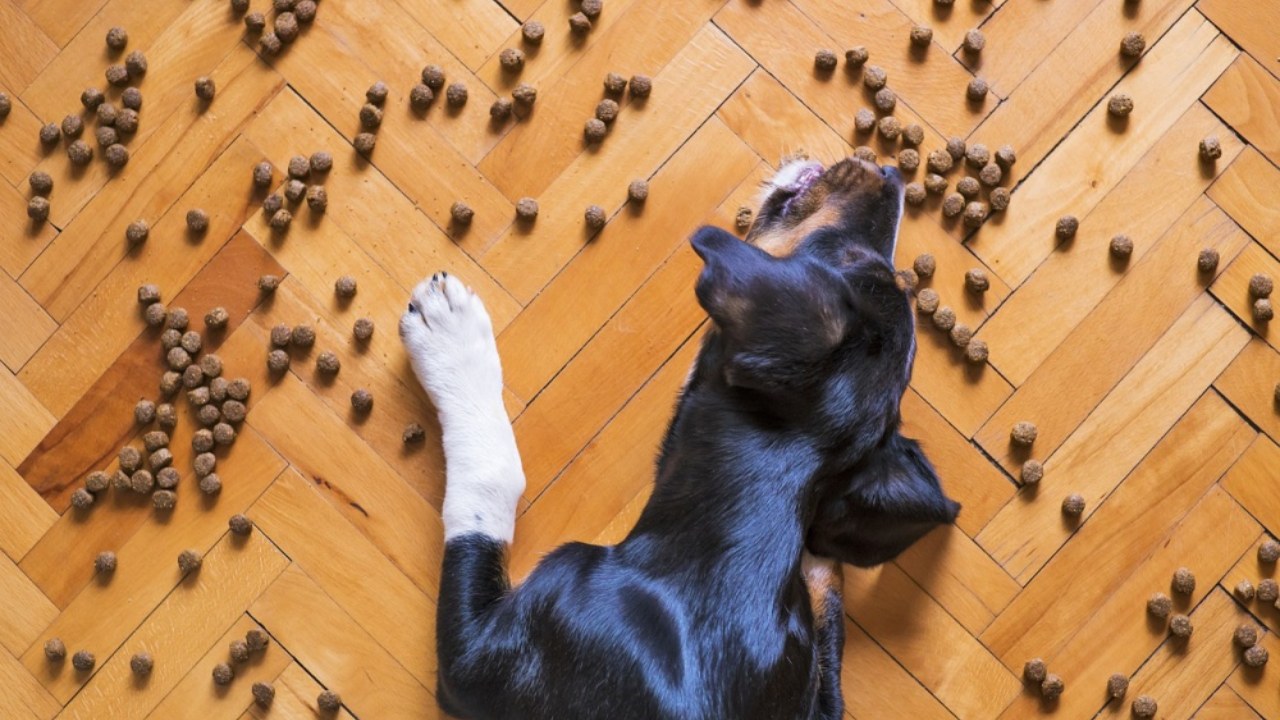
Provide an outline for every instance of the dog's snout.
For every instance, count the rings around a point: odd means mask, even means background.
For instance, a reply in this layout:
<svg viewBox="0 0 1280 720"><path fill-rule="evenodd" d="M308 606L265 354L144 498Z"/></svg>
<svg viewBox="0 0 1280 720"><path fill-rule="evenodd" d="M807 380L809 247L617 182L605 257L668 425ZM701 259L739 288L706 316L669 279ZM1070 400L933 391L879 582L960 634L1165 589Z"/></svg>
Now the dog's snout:
<svg viewBox="0 0 1280 720"><path fill-rule="evenodd" d="M903 180L901 173L897 167L886 165L881 168L881 174L888 180L899 183Z"/></svg>

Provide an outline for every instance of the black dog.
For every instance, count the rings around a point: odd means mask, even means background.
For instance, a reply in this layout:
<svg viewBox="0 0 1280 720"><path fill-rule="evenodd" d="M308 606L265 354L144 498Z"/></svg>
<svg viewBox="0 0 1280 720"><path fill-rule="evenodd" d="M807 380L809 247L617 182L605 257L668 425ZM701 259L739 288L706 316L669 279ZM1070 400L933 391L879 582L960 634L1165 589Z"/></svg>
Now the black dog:
<svg viewBox="0 0 1280 720"><path fill-rule="evenodd" d="M914 356L914 324L907 293L895 282L892 261L903 198L898 171L847 159L825 170L815 163L791 163L773 181L747 243L717 228L702 228L691 241L706 264L695 293L713 321L663 442L652 496L627 539L612 548L570 543L549 554L519 588L511 589L504 564L524 478L501 398L501 374L489 320L479 300L457 280L442 274L420 284L400 327L416 371L440 413L448 476L444 513L446 545L438 608L438 701L449 712L463 718L727 718L840 718L842 711L840 669L843 629L838 570L804 551L865 567L890 560L935 525L952 522L959 507L942 494L936 475L916 444L898 435L899 407Z"/></svg>

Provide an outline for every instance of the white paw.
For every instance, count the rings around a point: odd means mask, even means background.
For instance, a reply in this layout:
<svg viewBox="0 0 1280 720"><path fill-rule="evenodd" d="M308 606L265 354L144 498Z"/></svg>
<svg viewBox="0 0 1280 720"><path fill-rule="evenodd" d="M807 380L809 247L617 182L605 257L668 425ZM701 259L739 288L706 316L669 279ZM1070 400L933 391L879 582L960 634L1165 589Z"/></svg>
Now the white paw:
<svg viewBox="0 0 1280 720"><path fill-rule="evenodd" d="M501 403L502 381L500 364L490 319L480 298L457 278L444 273L439 273L418 284L413 291L408 310L401 316L400 333L416 376L441 414L465 413L496 399Z"/></svg>

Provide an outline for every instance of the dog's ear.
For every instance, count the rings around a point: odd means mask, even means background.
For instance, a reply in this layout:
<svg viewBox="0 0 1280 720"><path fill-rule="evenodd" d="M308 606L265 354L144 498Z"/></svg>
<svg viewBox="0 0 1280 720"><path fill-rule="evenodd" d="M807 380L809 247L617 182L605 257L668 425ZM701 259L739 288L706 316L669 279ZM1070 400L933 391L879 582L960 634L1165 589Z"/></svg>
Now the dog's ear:
<svg viewBox="0 0 1280 720"><path fill-rule="evenodd" d="M696 231L690 241L694 250L704 262L704 268L697 281L695 291L699 302L717 324L723 327L735 327L745 323L749 309L747 290L753 278L762 273L773 258L758 248L743 241L724 230L713 226L703 226Z"/></svg>
<svg viewBox="0 0 1280 720"><path fill-rule="evenodd" d="M891 560L936 526L953 523L961 506L944 495L936 473L916 441L905 438L895 431L887 440L868 454L849 475L831 479L818 497L815 515L808 532L807 547L815 554L835 558L856 566L869 567Z"/></svg>

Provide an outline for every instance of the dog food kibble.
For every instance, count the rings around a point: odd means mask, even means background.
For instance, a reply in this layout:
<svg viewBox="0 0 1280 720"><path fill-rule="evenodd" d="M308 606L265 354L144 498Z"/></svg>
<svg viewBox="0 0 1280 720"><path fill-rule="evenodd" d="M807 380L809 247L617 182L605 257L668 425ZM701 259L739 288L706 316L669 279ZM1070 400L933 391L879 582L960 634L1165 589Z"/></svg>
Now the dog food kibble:
<svg viewBox="0 0 1280 720"><path fill-rule="evenodd" d="M995 163L989 163L980 170L978 178L983 185L990 187L998 186L1003 178L1003 172L1000 166Z"/></svg>
<svg viewBox="0 0 1280 720"><path fill-rule="evenodd" d="M288 369L290 365L290 357L285 351L277 349L270 352L267 359L268 369L274 373L281 373Z"/></svg>
<svg viewBox="0 0 1280 720"><path fill-rule="evenodd" d="M343 298L349 298L354 297L357 291L357 282L354 277L347 275L343 275L336 280L334 286L336 296Z"/></svg>
<svg viewBox="0 0 1280 720"><path fill-rule="evenodd" d="M229 644L229 656L233 663L241 664L248 661L250 657L250 651L247 642L241 638L233 641Z"/></svg>
<svg viewBox="0 0 1280 720"><path fill-rule="evenodd" d="M219 422L212 428L212 435L215 443L220 446L227 446L233 443L236 437L236 432L232 425L225 422ZM227 415L224 409L224 418Z"/></svg>
<svg viewBox="0 0 1280 720"><path fill-rule="evenodd" d="M289 179L285 185L284 194L286 199L291 203L298 203L304 198L306 190L306 184L297 179Z"/></svg>
<svg viewBox="0 0 1280 720"><path fill-rule="evenodd" d="M630 80L629 87L631 97L637 99L643 99L650 96L652 88L652 79L646 75L633 75Z"/></svg>
<svg viewBox="0 0 1280 720"><path fill-rule="evenodd" d="M154 452L162 448L168 447L170 440L169 435L163 431L149 431L143 435L143 441L145 449L149 452Z"/></svg>
<svg viewBox="0 0 1280 720"><path fill-rule="evenodd" d="M255 628L248 631L245 638L251 652L255 653L264 651L269 644L270 638L264 631Z"/></svg>
<svg viewBox="0 0 1280 720"><path fill-rule="evenodd" d="M915 258L913 262L913 269L920 278L931 278L936 271L936 259L932 254L924 253Z"/></svg>
<svg viewBox="0 0 1280 720"><path fill-rule="evenodd" d="M1247 579L1242 579L1236 586L1234 591L1239 598L1246 601L1252 600L1255 595L1255 589L1252 583Z"/></svg>
<svg viewBox="0 0 1280 720"><path fill-rule="evenodd" d="M898 288L908 292L914 292L918 284L918 278L914 271L909 269L904 269L895 272L895 284Z"/></svg>
<svg viewBox="0 0 1280 720"><path fill-rule="evenodd" d="M207 495L215 495L221 492L222 487L222 483L219 476L215 473L211 473L199 479L198 486L203 493Z"/></svg>
<svg viewBox="0 0 1280 720"><path fill-rule="evenodd" d="M310 210L315 213L324 213L327 209L327 192L324 186L318 185L312 185L307 188L306 195L306 201Z"/></svg>
<svg viewBox="0 0 1280 720"><path fill-rule="evenodd" d="M953 326L949 332L949 338L956 347L963 349L967 348L972 339L973 334L973 330L965 324L957 322Z"/></svg>
<svg viewBox="0 0 1280 720"><path fill-rule="evenodd" d="M980 365L986 362L989 356L989 347L985 341L978 339L971 339L969 343L965 346L965 360L971 364Z"/></svg>
<svg viewBox="0 0 1280 720"><path fill-rule="evenodd" d="M260 707L266 708L271 705L275 696L275 689L270 683L258 682L253 684L251 691L255 702Z"/></svg>
<svg viewBox="0 0 1280 720"><path fill-rule="evenodd" d="M926 191L931 194L938 195L945 193L948 186L946 179L940 175L935 173L930 173L925 176L924 184Z"/></svg>
<svg viewBox="0 0 1280 720"><path fill-rule="evenodd" d="M539 21L531 19L525 22L522 26L521 30L524 41L535 46L541 43L545 35L545 26Z"/></svg>
<svg viewBox="0 0 1280 720"><path fill-rule="evenodd" d="M995 161L1000 167L1006 171L1016 163L1016 153L1011 145L1003 145L995 152Z"/></svg>
<svg viewBox="0 0 1280 720"><path fill-rule="evenodd" d="M86 165L93 159L93 150L87 143L82 140L76 140L67 146L66 152L73 165L82 166Z"/></svg>
<svg viewBox="0 0 1280 720"><path fill-rule="evenodd" d="M945 198L942 205L942 212L945 217L955 217L961 214L964 210L966 205L964 196L958 193L952 193Z"/></svg>
<svg viewBox="0 0 1280 720"><path fill-rule="evenodd" d="M251 383L245 378L237 378L228 383L227 390L227 397L243 402L246 402L251 392Z"/></svg>
<svg viewBox="0 0 1280 720"><path fill-rule="evenodd" d="M342 702L340 697L337 693L330 690L324 690L317 696L317 706L320 711L330 713L337 712L341 707Z"/></svg>
<svg viewBox="0 0 1280 720"><path fill-rule="evenodd" d="M213 472L216 467L217 460L216 456L211 452L202 452L194 458L193 463L194 471L197 477L203 477Z"/></svg>
<svg viewBox="0 0 1280 720"><path fill-rule="evenodd" d="M126 47L128 40L128 33L123 27L115 26L108 30L106 37L106 43L109 48L114 51L122 50Z"/></svg>
<svg viewBox="0 0 1280 720"><path fill-rule="evenodd" d="M78 510L82 510L86 509L92 505L94 501L94 496L84 488L79 488L72 493L70 497L70 502L72 506Z"/></svg>
<svg viewBox="0 0 1280 720"><path fill-rule="evenodd" d="M210 452L214 446L212 431L203 428L198 430L193 434L192 441L192 449L197 453L201 454Z"/></svg>
<svg viewBox="0 0 1280 720"><path fill-rule="evenodd" d="M1264 273L1257 273L1251 276L1248 287L1251 296L1257 298L1269 297L1273 291L1274 287L1272 278L1268 275Z"/></svg>
<svg viewBox="0 0 1280 720"><path fill-rule="evenodd" d="M353 336L358 340L362 342L369 340L373 333L374 329L374 324L372 319L367 317L363 317L356 320L353 326Z"/></svg>
<svg viewBox="0 0 1280 720"><path fill-rule="evenodd" d="M873 111L867 108L861 108L855 113L854 124L856 131L862 133L870 132L876 126L876 117Z"/></svg>
<svg viewBox="0 0 1280 720"><path fill-rule="evenodd" d="M1033 684L1038 684L1043 682L1047 675L1047 670L1045 662L1040 658L1034 658L1024 663L1023 676L1026 681Z"/></svg>
<svg viewBox="0 0 1280 720"><path fill-rule="evenodd" d="M606 224L607 218L605 211L601 206L593 204L588 206L584 213L584 218L586 226L592 230L599 230Z"/></svg>
<svg viewBox="0 0 1280 720"><path fill-rule="evenodd" d="M605 123L597 118L591 118L584 124L584 137L588 143L596 143L602 141L607 133L607 127Z"/></svg>
<svg viewBox="0 0 1280 720"><path fill-rule="evenodd" d="M110 85L118 87L126 85L129 80L129 72L125 65L119 64L114 64L107 67L104 74L106 80Z"/></svg>
<svg viewBox="0 0 1280 720"><path fill-rule="evenodd" d="M33 194L41 196L48 196L51 192L53 188L53 179L48 173L40 170L34 170L29 177L29 185Z"/></svg>
<svg viewBox="0 0 1280 720"><path fill-rule="evenodd" d="M165 322L167 315L167 311L163 303L155 302L146 307L144 311L144 318L147 325L151 327L159 327Z"/></svg>
<svg viewBox="0 0 1280 720"><path fill-rule="evenodd" d="M11 112L12 108L12 102L10 98L6 93L0 92L0 120L7 118ZM84 91L88 93L92 90L98 93L97 101L101 103L101 92L94 89ZM81 94L82 102L85 102L85 94ZM95 109L86 103L86 107L91 110Z"/></svg>
<svg viewBox="0 0 1280 720"><path fill-rule="evenodd" d="M948 332L956 325L956 316L954 310L949 307L944 306L937 309L932 315L932 320L935 327L941 331Z"/></svg>
<svg viewBox="0 0 1280 720"><path fill-rule="evenodd" d="M569 17L568 22L572 32L579 35L583 35L589 32L592 28L592 22L584 13L579 12Z"/></svg>
<svg viewBox="0 0 1280 720"><path fill-rule="evenodd" d="M129 475L122 470L118 470L112 476L111 483L118 493L131 490L131 479Z"/></svg>
<svg viewBox="0 0 1280 720"><path fill-rule="evenodd" d="M368 132L362 132L355 136L353 140L353 146L357 152L366 157L370 155L374 149L376 144L376 136Z"/></svg>
<svg viewBox="0 0 1280 720"><path fill-rule="evenodd" d="M291 340L292 330L288 325L282 324L277 324L270 330L270 342L273 347L287 347Z"/></svg>
<svg viewBox="0 0 1280 720"><path fill-rule="evenodd" d="M979 195L981 189L978 180L972 177L966 176L957 181L956 187L956 191L969 200L971 200Z"/></svg>
<svg viewBox="0 0 1280 720"><path fill-rule="evenodd" d="M1171 617L1169 628L1171 634L1175 637L1182 639L1189 638L1192 634L1194 629L1190 618L1184 614L1176 614Z"/></svg>
<svg viewBox="0 0 1280 720"><path fill-rule="evenodd" d="M85 489L95 494L106 490L109 484L110 480L109 476L104 471L93 471L85 478Z"/></svg>
<svg viewBox="0 0 1280 720"><path fill-rule="evenodd" d="M292 220L292 214L288 209L281 208L272 215L269 223L271 228L278 232L282 232L288 229Z"/></svg>
<svg viewBox="0 0 1280 720"><path fill-rule="evenodd" d="M1217 136L1207 136L1199 142L1199 152L1201 159L1209 162L1213 162L1220 158L1222 154L1222 150L1220 142Z"/></svg>
<svg viewBox="0 0 1280 720"><path fill-rule="evenodd" d="M1280 595L1280 586L1278 586L1276 581L1268 578L1260 581L1257 586L1256 591L1256 596L1258 600L1264 603L1274 603Z"/></svg>
<svg viewBox="0 0 1280 720"><path fill-rule="evenodd" d="M383 117L383 113L380 108L370 103L366 103L362 107L359 113L359 117L362 127L368 130L373 130L378 128L381 124Z"/></svg>
<svg viewBox="0 0 1280 720"><path fill-rule="evenodd" d="M211 393L208 387L193 387L187 394L188 403L194 407L201 407L209 403L211 398Z"/></svg>
<svg viewBox="0 0 1280 720"><path fill-rule="evenodd" d="M141 425L147 425L155 419L156 406L154 402L149 400L144 399L139 401L135 406L134 411L135 422Z"/></svg>
<svg viewBox="0 0 1280 720"><path fill-rule="evenodd" d="M974 77L969 81L966 91L966 97L971 101L978 102L984 100L989 91L989 87L987 81L980 77Z"/></svg>
<svg viewBox="0 0 1280 720"><path fill-rule="evenodd" d="M459 108L466 104L468 97L468 91L466 86L461 82L454 82L447 87L446 92L446 102L450 107Z"/></svg>
<svg viewBox="0 0 1280 720"><path fill-rule="evenodd" d="M128 164L130 156L128 150L124 145L117 143L108 144L104 151L104 158L111 167L120 168ZM109 127L105 130L111 130Z"/></svg>
<svg viewBox="0 0 1280 720"><path fill-rule="evenodd" d="M1041 481L1044 475L1044 468L1042 462L1032 459L1028 459L1022 466L1020 474L1021 479L1024 484L1035 484Z"/></svg>
<svg viewBox="0 0 1280 720"><path fill-rule="evenodd" d="M132 490L137 493L145 495L151 492L154 487L154 476L149 470L141 469L132 474L130 478L130 485Z"/></svg>
<svg viewBox="0 0 1280 720"><path fill-rule="evenodd" d="M130 660L130 667L135 676L142 677L149 676L152 671L154 664L152 656L148 653L144 651L133 655Z"/></svg>
<svg viewBox="0 0 1280 720"><path fill-rule="evenodd" d="M1126 695L1129 684L1128 677L1120 673L1115 673L1108 678L1107 687L1107 694L1110 699L1121 699Z"/></svg>
<svg viewBox="0 0 1280 720"><path fill-rule="evenodd" d="M1260 562L1268 564L1273 564L1280 560L1280 544L1276 540L1268 539L1259 546L1257 553L1258 558Z"/></svg>
<svg viewBox="0 0 1280 720"><path fill-rule="evenodd" d="M446 80L446 76L443 68L437 65L426 65L421 72L421 82L434 91L438 91L443 88Z"/></svg>
<svg viewBox="0 0 1280 720"><path fill-rule="evenodd" d="M425 440L425 431L418 423L411 423L405 427L402 436L402 440L403 444L414 444Z"/></svg>
<svg viewBox="0 0 1280 720"><path fill-rule="evenodd" d="M197 414L197 418L200 423L206 427L211 427L221 420L221 414L217 406L211 404L207 404L199 408Z"/></svg>
<svg viewBox="0 0 1280 720"><path fill-rule="evenodd" d="M178 567L183 574L187 574L196 570L202 565L202 557L200 553L193 549L186 549L181 552L178 557Z"/></svg>
<svg viewBox="0 0 1280 720"><path fill-rule="evenodd" d="M896 140L900 134L901 130L900 122L895 116L885 116L880 119L877 124L877 128L880 135L885 139L891 141Z"/></svg>
<svg viewBox="0 0 1280 720"><path fill-rule="evenodd" d="M82 672L86 672L92 670L96 662L96 658L92 652L85 650L80 650L73 655L72 664L75 669Z"/></svg>
<svg viewBox="0 0 1280 720"><path fill-rule="evenodd" d="M176 468L171 466L163 468L155 474L155 481L156 485L163 489L172 489L178 485L181 476Z"/></svg>
<svg viewBox="0 0 1280 720"><path fill-rule="evenodd" d="M1141 34L1136 32L1129 32L1123 37L1120 47L1120 51L1123 56L1133 58L1138 57L1144 52L1146 45L1145 37Z"/></svg>
<svg viewBox="0 0 1280 720"><path fill-rule="evenodd" d="M910 41L915 47L925 48L930 45L933 37L933 32L930 27L921 25L914 25L910 32Z"/></svg>
<svg viewBox="0 0 1280 720"><path fill-rule="evenodd" d="M940 299L936 291L928 288L919 291L917 295L917 311L926 315L932 315L938 310Z"/></svg>
<svg viewBox="0 0 1280 720"><path fill-rule="evenodd" d="M869 52L865 46L856 46L845 52L845 58L847 65L853 68L858 68L864 65L869 58Z"/></svg>
<svg viewBox="0 0 1280 720"><path fill-rule="evenodd" d="M180 346L189 354L194 356L202 349L202 337L197 331L187 331L180 337Z"/></svg>
<svg viewBox="0 0 1280 720"><path fill-rule="evenodd" d="M317 10L317 5L315 0L300 0L294 7L293 12L299 22L305 24L312 22L314 20Z"/></svg>
<svg viewBox="0 0 1280 720"><path fill-rule="evenodd" d="M306 157L299 155L295 155L290 158L287 167L287 172L289 177L295 179L305 179L309 176L311 169L311 163ZM270 164L264 163L268 172L268 183L270 175Z"/></svg>
<svg viewBox="0 0 1280 720"><path fill-rule="evenodd" d="M617 117L619 110L617 102L611 99L605 98L600 101L597 106L595 112L596 118L606 123L612 123Z"/></svg>
<svg viewBox="0 0 1280 720"><path fill-rule="evenodd" d="M118 133L123 135L134 133L138 129L140 115L135 111L127 108L118 111L113 126Z"/></svg>
<svg viewBox="0 0 1280 720"><path fill-rule="evenodd" d="M1259 633L1257 627L1250 623L1245 623L1238 626L1233 635L1235 642L1243 648L1249 648L1255 646L1259 638Z"/></svg>
<svg viewBox="0 0 1280 720"><path fill-rule="evenodd" d="M1189 595L1194 592L1196 584L1194 574L1188 568L1180 567L1174 573L1171 585L1175 593Z"/></svg>
<svg viewBox="0 0 1280 720"><path fill-rule="evenodd" d="M1108 102L1108 113L1113 116L1121 118L1126 117L1134 110L1134 104L1132 99L1129 95L1122 93L1117 93L1110 98Z"/></svg>
<svg viewBox="0 0 1280 720"><path fill-rule="evenodd" d="M968 290L976 294L981 294L986 292L990 288L990 283L984 271L978 267L965 272L965 285Z"/></svg>
<svg viewBox="0 0 1280 720"><path fill-rule="evenodd" d="M853 156L859 159L872 164L877 164L878 160L875 152L869 146L859 146L854 149Z"/></svg>
<svg viewBox="0 0 1280 720"><path fill-rule="evenodd" d="M1259 298L1253 304L1252 313L1255 320L1259 322L1268 322L1274 317L1273 308L1270 299L1266 298Z"/></svg>
<svg viewBox="0 0 1280 720"><path fill-rule="evenodd" d="M253 528L253 522L243 514L236 514L231 517L228 522L228 526L232 533L242 536L250 534Z"/></svg>
<svg viewBox="0 0 1280 720"><path fill-rule="evenodd" d="M988 206L984 203L975 201L967 204L965 208L963 220L966 227L973 228L978 228L984 223L989 213Z"/></svg>
<svg viewBox="0 0 1280 720"><path fill-rule="evenodd" d="M134 50L127 55L125 59L125 66L127 70L129 78L135 80L145 75L148 69L148 62L144 54L138 50Z"/></svg>
<svg viewBox="0 0 1280 720"><path fill-rule="evenodd" d="M1149 695L1142 695L1134 699L1131 707L1134 717L1143 719L1155 717L1158 708L1157 701Z"/></svg>
<svg viewBox="0 0 1280 720"><path fill-rule="evenodd" d="M470 208L467 204L461 201L455 201L451 206L450 211L451 219L455 224L463 226L469 225L472 221L474 216L474 210Z"/></svg>
<svg viewBox="0 0 1280 720"><path fill-rule="evenodd" d="M913 182L906 185L904 192L904 199L908 205L917 206L923 204L927 196L927 194L923 184L917 182Z"/></svg>
<svg viewBox="0 0 1280 720"><path fill-rule="evenodd" d="M137 470L141 466L142 460L141 452L137 448L130 446L125 446L118 452L118 463L121 470L127 473L131 473Z"/></svg>
<svg viewBox="0 0 1280 720"><path fill-rule="evenodd" d="M221 407L221 415L229 423L237 424L244 421L247 415L247 409L243 402L232 399L224 402Z"/></svg>
<svg viewBox="0 0 1280 720"><path fill-rule="evenodd" d="M821 72L831 72L836 68L838 60L836 54L832 51L828 49L821 49L816 52L814 63L815 69Z"/></svg>
<svg viewBox="0 0 1280 720"><path fill-rule="evenodd" d="M537 90L531 85L527 83L521 83L512 90L512 97L515 103L514 109L517 117L525 117L531 109L537 98Z"/></svg>
<svg viewBox="0 0 1280 720"><path fill-rule="evenodd" d="M946 173L952 169L954 162L952 155L945 150L934 150L928 155L927 162L927 167L929 171L940 175Z"/></svg>
<svg viewBox="0 0 1280 720"><path fill-rule="evenodd" d="M1217 250L1213 248L1206 248L1201 250L1198 257L1197 264L1199 271L1203 273L1210 273L1215 271L1219 263L1219 254Z"/></svg>
<svg viewBox="0 0 1280 720"><path fill-rule="evenodd" d="M753 214L751 208L744 206L740 206L737 211L735 217L735 228L741 232L744 232L750 228L752 222Z"/></svg>
<svg viewBox="0 0 1280 720"><path fill-rule="evenodd" d="M275 34L283 44L288 44L295 40L299 32L299 24L295 15L291 12L281 12L276 17L274 23L274 28Z"/></svg>
<svg viewBox="0 0 1280 720"><path fill-rule="evenodd" d="M977 54L981 52L985 46L985 35L978 29L974 28L966 32L963 42L963 47L966 52Z"/></svg>
<svg viewBox="0 0 1280 720"><path fill-rule="evenodd" d="M1070 215L1060 218L1057 222L1055 228L1055 235L1062 240L1067 240L1073 238L1078 230L1079 222L1075 216Z"/></svg>
<svg viewBox="0 0 1280 720"><path fill-rule="evenodd" d="M350 399L351 404L354 410L361 413L366 413L371 410L373 403L373 396L368 390L361 388L353 392Z"/></svg>
<svg viewBox="0 0 1280 720"><path fill-rule="evenodd" d="M326 151L317 151L310 156L308 163L311 172L319 174L323 174L329 172L332 168L333 162L333 158L332 154Z"/></svg>
<svg viewBox="0 0 1280 720"><path fill-rule="evenodd" d="M878 66L866 66L863 72L863 83L865 87L871 90L878 90L885 87L887 83L887 72L882 68Z"/></svg>
<svg viewBox="0 0 1280 720"><path fill-rule="evenodd" d="M501 122L506 120L511 115L513 107L512 101L505 98L497 98L491 106L489 112L491 120L495 122Z"/></svg>
<svg viewBox="0 0 1280 720"><path fill-rule="evenodd" d="M1048 673L1045 677L1040 686L1041 696L1048 701L1053 701L1060 697L1066 687L1061 677L1052 673Z"/></svg>
<svg viewBox="0 0 1280 720"><path fill-rule="evenodd" d="M581 11L588 17L593 19L598 17L601 13L603 9L603 0L581 0L580 7Z"/></svg>
<svg viewBox="0 0 1280 720"><path fill-rule="evenodd" d="M985 144L976 143L966 148L962 142L957 147L953 144L958 140L953 138L948 144L948 151L957 162L963 157L971 167L981 170L991 162L991 153ZM959 150L959 155L954 151Z"/></svg>
<svg viewBox="0 0 1280 720"><path fill-rule="evenodd" d="M316 367L319 372L330 375L335 374L340 370L341 365L340 360L336 354L331 351L323 351L317 356L316 363Z"/></svg>
<svg viewBox="0 0 1280 720"><path fill-rule="evenodd" d="M251 12L244 16L243 21L248 31L252 33L260 32L265 29L266 22L265 15L261 12ZM280 51L277 46L276 51L270 54Z"/></svg>
<svg viewBox="0 0 1280 720"><path fill-rule="evenodd" d="M1255 645L1246 649L1242 655L1242 659L1245 665L1252 668L1262 667L1267 663L1269 656L1267 649L1260 645Z"/></svg>
<svg viewBox="0 0 1280 720"><path fill-rule="evenodd" d="M887 86L877 91L873 97L873 103L877 109L883 113L891 113L896 107L897 100L895 92Z"/></svg>
<svg viewBox="0 0 1280 720"><path fill-rule="evenodd" d="M1034 443L1038 435L1038 431L1036 427L1033 423L1026 421L1020 421L1014 425L1011 431L1011 439L1014 444L1019 446L1028 447Z"/></svg>
<svg viewBox="0 0 1280 720"><path fill-rule="evenodd" d="M48 661L55 662L59 662L66 658L66 648L64 642L59 638L55 637L48 639L44 645L44 654Z"/></svg>
<svg viewBox="0 0 1280 720"><path fill-rule="evenodd" d="M166 356L167 363L171 369L177 372L183 372L191 363L190 353L180 347L176 347L169 350Z"/></svg>
<svg viewBox="0 0 1280 720"><path fill-rule="evenodd" d="M166 398L172 397L182 385L182 374L174 371L166 371L161 377L159 388L162 395ZM166 331L166 335L171 332L176 334L176 331ZM157 413L159 416L159 408L157 408Z"/></svg>
<svg viewBox="0 0 1280 720"><path fill-rule="evenodd" d="M1062 513L1071 517L1078 517L1083 514L1086 507L1086 502L1082 495L1076 494L1069 494L1062 502Z"/></svg>
<svg viewBox="0 0 1280 720"><path fill-rule="evenodd" d="M212 677L215 683L219 685L226 685L230 683L234 677L234 672L230 665L226 663L217 663L212 670Z"/></svg>
<svg viewBox="0 0 1280 720"><path fill-rule="evenodd" d="M114 572L117 566L117 557L115 553L111 551L102 551L96 557L94 563L95 571L102 574Z"/></svg>
<svg viewBox="0 0 1280 720"><path fill-rule="evenodd" d="M62 134L66 137L74 139L78 138L82 135L84 127L83 121L80 115L73 114L65 116L60 126Z"/></svg>
<svg viewBox="0 0 1280 720"><path fill-rule="evenodd" d="M1127 235L1122 234L1114 236L1110 242L1110 252L1113 257L1119 260L1127 260L1132 254L1134 247L1133 242Z"/></svg>

